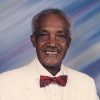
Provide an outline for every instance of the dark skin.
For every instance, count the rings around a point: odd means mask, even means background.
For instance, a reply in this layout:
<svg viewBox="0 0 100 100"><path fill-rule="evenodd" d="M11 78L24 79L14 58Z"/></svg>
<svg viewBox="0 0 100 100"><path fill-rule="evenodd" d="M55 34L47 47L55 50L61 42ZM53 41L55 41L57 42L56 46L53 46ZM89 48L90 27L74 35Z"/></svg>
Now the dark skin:
<svg viewBox="0 0 100 100"><path fill-rule="evenodd" d="M62 61L66 54L67 50L69 47L70 43L70 39L68 35L69 29L69 28L66 22L61 16L54 14L50 14L49 16L49 13L46 17L41 20L39 30L37 31L38 36L32 35L31 40L33 44L34 47L36 48L37 56L40 62L47 71L51 73L51 74L55 76L60 70L61 68Z"/></svg>

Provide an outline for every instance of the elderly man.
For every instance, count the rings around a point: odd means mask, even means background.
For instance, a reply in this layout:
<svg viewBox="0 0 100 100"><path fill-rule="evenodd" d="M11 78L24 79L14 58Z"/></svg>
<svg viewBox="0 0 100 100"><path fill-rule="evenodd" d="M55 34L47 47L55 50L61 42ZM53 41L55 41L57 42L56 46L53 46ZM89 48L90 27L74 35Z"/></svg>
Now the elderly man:
<svg viewBox="0 0 100 100"><path fill-rule="evenodd" d="M0 100L98 100L98 97L97 97L95 85L93 79L89 77L89 76L66 67L62 64L62 61L65 56L68 49L71 41L70 30L70 23L69 23L67 18L63 12L58 9L48 9L41 12L34 17L32 21L33 34L31 36L31 40L33 45L36 49L37 57L29 64L21 68L17 69L1 74L0 79Z"/></svg>

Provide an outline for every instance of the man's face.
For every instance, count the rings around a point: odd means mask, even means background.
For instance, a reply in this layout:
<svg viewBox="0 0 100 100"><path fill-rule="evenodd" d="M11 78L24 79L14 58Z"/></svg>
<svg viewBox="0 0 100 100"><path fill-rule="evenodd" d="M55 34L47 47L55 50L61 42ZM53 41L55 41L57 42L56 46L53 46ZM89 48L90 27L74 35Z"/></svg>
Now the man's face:
<svg viewBox="0 0 100 100"><path fill-rule="evenodd" d="M34 35L32 38L33 45L34 43L35 45L38 58L42 65L49 66L57 66L62 63L62 61L64 57L69 46L68 37L67 33L69 30L70 29L66 27L68 26L66 25L64 20L60 17L57 15L51 14L53 15L49 15L47 16L43 19L42 20L40 24L40 27L37 34L39 34L37 38L36 39ZM34 40L35 38L35 42Z"/></svg>

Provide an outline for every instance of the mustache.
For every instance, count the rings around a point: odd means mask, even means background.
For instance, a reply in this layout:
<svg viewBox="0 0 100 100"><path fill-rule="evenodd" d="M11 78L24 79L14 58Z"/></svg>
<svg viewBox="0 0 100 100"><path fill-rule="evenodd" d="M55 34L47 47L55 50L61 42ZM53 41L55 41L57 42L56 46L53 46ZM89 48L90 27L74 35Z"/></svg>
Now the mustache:
<svg viewBox="0 0 100 100"><path fill-rule="evenodd" d="M63 49L59 46L55 46L53 47L49 45L46 45L43 49L44 52L48 51L49 52L59 52Z"/></svg>

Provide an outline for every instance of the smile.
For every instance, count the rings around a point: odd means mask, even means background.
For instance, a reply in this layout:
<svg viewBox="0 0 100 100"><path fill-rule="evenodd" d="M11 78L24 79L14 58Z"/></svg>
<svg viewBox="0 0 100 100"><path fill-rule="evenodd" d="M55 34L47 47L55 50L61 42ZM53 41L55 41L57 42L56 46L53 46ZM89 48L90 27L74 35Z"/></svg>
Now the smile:
<svg viewBox="0 0 100 100"><path fill-rule="evenodd" d="M59 53L57 52L52 52L48 51L44 53L52 55L55 55Z"/></svg>

